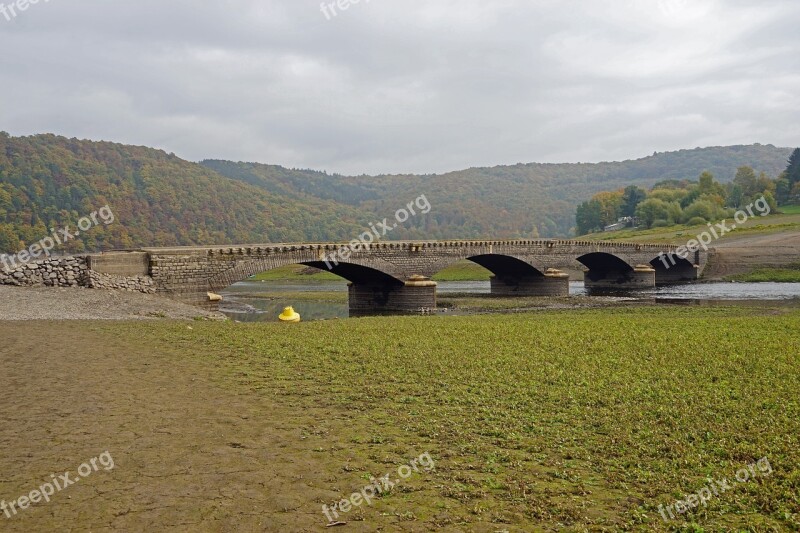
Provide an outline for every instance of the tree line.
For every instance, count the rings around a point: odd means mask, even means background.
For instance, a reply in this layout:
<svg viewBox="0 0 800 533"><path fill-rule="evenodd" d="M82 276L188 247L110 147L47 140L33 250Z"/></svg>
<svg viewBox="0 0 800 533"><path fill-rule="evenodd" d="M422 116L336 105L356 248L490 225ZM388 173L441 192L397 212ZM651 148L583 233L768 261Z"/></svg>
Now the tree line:
<svg viewBox="0 0 800 533"><path fill-rule="evenodd" d="M792 152L786 170L776 178L771 178L763 172L758 175L750 166L739 167L733 180L725 184L719 183L711 172L703 172L696 181L671 179L658 182L648 190L632 185L616 191L606 191L595 194L591 199L580 204L576 211L576 235L582 235L600 231L622 219L635 220L641 226L647 228L672 226L678 224L699 225L733 216L734 212L763 196L774 212L779 206L800 204L800 147Z"/></svg>

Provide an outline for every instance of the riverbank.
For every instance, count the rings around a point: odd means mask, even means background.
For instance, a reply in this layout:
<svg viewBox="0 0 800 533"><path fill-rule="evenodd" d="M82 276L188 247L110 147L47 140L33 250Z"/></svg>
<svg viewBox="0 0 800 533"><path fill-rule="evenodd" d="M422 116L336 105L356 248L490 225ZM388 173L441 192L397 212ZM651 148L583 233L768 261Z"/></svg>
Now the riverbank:
<svg viewBox="0 0 800 533"><path fill-rule="evenodd" d="M761 282L794 283L800 283L800 264L793 264L785 268L758 268L746 273L732 275L725 278L726 281L745 282L752 282L756 283Z"/></svg>
<svg viewBox="0 0 800 533"><path fill-rule="evenodd" d="M39 287L16 287L0 285L0 321L63 320L133 320L178 319L187 320L204 319L224 320L226 317L220 313L210 313L198 308L158 296L123 291L77 288Z"/></svg>

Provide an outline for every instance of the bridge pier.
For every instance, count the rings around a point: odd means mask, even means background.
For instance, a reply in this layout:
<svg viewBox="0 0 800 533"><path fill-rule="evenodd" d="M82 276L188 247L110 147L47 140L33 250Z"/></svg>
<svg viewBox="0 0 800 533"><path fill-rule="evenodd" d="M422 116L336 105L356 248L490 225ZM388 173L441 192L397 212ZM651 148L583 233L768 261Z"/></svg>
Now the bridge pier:
<svg viewBox="0 0 800 533"><path fill-rule="evenodd" d="M542 296L569 296L569 275L554 269L549 269L544 276L525 276L521 277L507 276L491 276L490 281L491 295L497 297Z"/></svg>
<svg viewBox="0 0 800 533"><path fill-rule="evenodd" d="M657 265L655 266L656 274L656 283L660 285L681 284L696 281L700 278L699 270L699 266L695 265L678 265L668 269L661 268Z"/></svg>
<svg viewBox="0 0 800 533"><path fill-rule="evenodd" d="M436 289L438 285L429 279L421 276L414 276L403 284L360 284L352 283L348 284L349 310L351 316L366 316L378 314L406 314L419 312L420 310L435 309L437 305Z"/></svg>
<svg viewBox="0 0 800 533"><path fill-rule="evenodd" d="M627 271L617 270L587 270L584 274L584 282L587 289L623 290L634 289L644 289L656 287L656 270L649 265L638 265L632 270Z"/></svg>

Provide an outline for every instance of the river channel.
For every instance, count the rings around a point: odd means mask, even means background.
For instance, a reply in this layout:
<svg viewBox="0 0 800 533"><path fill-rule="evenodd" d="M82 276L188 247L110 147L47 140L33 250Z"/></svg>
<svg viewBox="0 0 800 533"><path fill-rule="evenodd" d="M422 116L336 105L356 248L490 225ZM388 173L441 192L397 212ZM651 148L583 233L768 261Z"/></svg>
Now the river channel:
<svg viewBox="0 0 800 533"><path fill-rule="evenodd" d="M273 322L285 307L291 305L299 312L305 321L348 318L347 293L347 282L329 282L245 281L231 286L223 292L224 302L220 310L230 318L242 322ZM737 302L747 305L757 305L763 303L800 306L800 283L728 283L721 282L680 285L602 295L620 296L631 302L653 302L662 304L711 305ZM490 289L488 281L463 281L459 282L438 282L438 294L442 297L457 294L489 295ZM582 281L570 282L570 296L590 296Z"/></svg>

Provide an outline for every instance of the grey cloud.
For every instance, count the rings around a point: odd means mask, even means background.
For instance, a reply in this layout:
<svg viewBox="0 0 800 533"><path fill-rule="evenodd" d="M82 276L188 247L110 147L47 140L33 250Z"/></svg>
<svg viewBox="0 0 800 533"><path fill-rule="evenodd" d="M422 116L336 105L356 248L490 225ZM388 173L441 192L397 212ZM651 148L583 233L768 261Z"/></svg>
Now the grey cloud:
<svg viewBox="0 0 800 533"><path fill-rule="evenodd" d="M256 161L350 173L440 172L471 166L522 162L593 161L634 158L658 151L708 145L758 142L794 146L800 134L800 74L797 70L799 5L789 0L754 2L713 0L595 1L364 0L327 21L317 0L136 1L53 0L32 6L9 23L0 17L2 104L0 108L0 128L16 135L43 132L156 146L196 161L208 157Z"/></svg>

